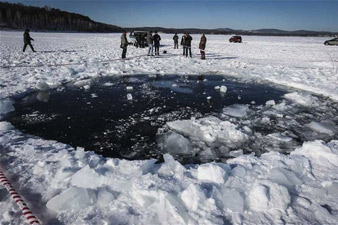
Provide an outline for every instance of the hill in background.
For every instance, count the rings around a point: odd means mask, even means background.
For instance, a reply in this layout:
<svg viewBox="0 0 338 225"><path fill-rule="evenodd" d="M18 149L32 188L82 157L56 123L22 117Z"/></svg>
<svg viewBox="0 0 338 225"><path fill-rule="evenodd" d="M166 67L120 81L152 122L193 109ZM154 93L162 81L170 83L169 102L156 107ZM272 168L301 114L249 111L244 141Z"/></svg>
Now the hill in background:
<svg viewBox="0 0 338 225"><path fill-rule="evenodd" d="M13 4L4 2L0 2L0 29L24 29L28 28L32 30L41 31L55 31L78 32L118 32L122 31L122 28L117 26L96 22L90 19L89 17L81 15L82 14L71 13L48 7L47 6L43 8L30 6L26 6L21 4Z"/></svg>

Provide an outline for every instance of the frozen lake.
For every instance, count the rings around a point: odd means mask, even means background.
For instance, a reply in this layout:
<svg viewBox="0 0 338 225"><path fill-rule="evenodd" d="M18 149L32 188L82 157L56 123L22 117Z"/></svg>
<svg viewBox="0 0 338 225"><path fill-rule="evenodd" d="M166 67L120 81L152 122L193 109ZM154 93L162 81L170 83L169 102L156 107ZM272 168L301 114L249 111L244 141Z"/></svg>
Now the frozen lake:
<svg viewBox="0 0 338 225"><path fill-rule="evenodd" d="M328 37L271 37L243 36L243 44L229 43L230 35L207 35L206 60L200 60L198 47L200 35L193 35L192 50L193 58L182 57L182 49L173 49L173 34L161 34L163 49L169 53L158 57L146 57L147 49L129 47L126 61L121 60L120 34L46 33L31 32L36 53L28 51L22 53L22 32L1 31L0 58L0 167L43 224L181 224L335 224L338 219L338 165L337 108L338 94L337 63L338 55L337 46L323 46ZM138 136L133 140L122 139L127 150L121 158L156 157L158 153L170 152L164 155L164 163L153 160L128 160L101 156L105 150L94 141L112 145L108 138L123 138L117 134L126 135L133 134L133 123L144 125L139 131L145 137L150 133L145 126L157 135L153 141ZM20 225L24 219L4 187L0 187L0 220L4 224ZM280 84L289 90L277 88L276 98L270 95L263 99L259 97L251 104L251 95L246 95L238 91L253 83L271 84L274 91ZM139 74L181 74L184 78L168 78L140 77L141 82L129 77L124 84L121 76ZM220 76L216 84L209 78L204 82L185 82L185 74L211 74ZM129 155L133 146L145 148L150 143L159 146L155 155ZM224 75L227 92L224 98L215 87L223 84ZM109 105L111 112L121 112L124 117L111 123L113 113L106 110ZM208 93L204 94L201 87L196 89L203 97L192 95L193 86L204 86ZM174 108L181 106L176 103L191 105L189 109L182 107L180 113L169 107L169 101ZM55 129L44 132L43 128L54 121ZM80 133L92 134L96 128L96 134L81 137ZM81 148L82 144L90 144L85 151ZM133 86L133 91L127 92L126 86ZM132 101L127 101L127 93L132 95ZM46 136L53 133L60 139ZM236 88L236 78L242 81ZM86 131L85 126L89 126L93 131ZM140 104L147 101L154 105ZM42 88L49 91L38 93ZM32 129L23 133L25 127ZM227 160L223 163L209 162ZM6 116L13 124L6 122ZM187 149L194 155L187 155ZM192 161L197 163L181 165Z"/></svg>

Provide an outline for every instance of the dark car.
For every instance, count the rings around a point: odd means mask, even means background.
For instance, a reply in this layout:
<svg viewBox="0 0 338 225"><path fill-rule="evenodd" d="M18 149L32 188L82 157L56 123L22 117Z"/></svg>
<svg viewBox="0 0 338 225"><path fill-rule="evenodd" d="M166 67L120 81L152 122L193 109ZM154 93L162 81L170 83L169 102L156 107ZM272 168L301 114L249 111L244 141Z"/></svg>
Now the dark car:
<svg viewBox="0 0 338 225"><path fill-rule="evenodd" d="M338 45L338 38L333 38L335 39L325 41L324 44L325 45Z"/></svg>
<svg viewBox="0 0 338 225"><path fill-rule="evenodd" d="M146 38L147 38L147 32L145 31L133 31L135 32L131 32L129 36L131 40L131 44L132 42L134 46L138 47L143 48L148 46Z"/></svg>
<svg viewBox="0 0 338 225"><path fill-rule="evenodd" d="M229 40L229 42L240 43L242 42L242 37L240 36L232 36Z"/></svg>

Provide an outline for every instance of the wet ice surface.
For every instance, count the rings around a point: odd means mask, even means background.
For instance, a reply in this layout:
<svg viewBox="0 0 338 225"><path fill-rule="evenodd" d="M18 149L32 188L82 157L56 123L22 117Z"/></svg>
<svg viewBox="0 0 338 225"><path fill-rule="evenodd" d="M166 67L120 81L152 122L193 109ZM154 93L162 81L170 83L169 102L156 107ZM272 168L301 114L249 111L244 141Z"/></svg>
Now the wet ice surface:
<svg viewBox="0 0 338 225"><path fill-rule="evenodd" d="M271 150L287 153L304 142L319 139L327 141L337 138L338 104L306 93L292 93L286 94L287 90L249 82L241 82L220 76L153 76L139 75L78 81L67 87L52 91L33 93L17 101L15 105L15 111L6 119L23 132L85 148L87 150L93 150L107 157L134 159L161 158L162 154L168 152L183 163L195 163L213 161L224 161L230 157L253 152L258 155Z"/></svg>

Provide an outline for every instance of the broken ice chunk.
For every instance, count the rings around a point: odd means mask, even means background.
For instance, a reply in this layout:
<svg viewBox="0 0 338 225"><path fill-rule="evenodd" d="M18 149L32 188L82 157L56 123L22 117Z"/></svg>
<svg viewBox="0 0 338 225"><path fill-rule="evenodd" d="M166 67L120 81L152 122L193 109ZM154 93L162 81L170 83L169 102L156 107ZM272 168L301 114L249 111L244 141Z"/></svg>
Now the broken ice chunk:
<svg viewBox="0 0 338 225"><path fill-rule="evenodd" d="M316 132L321 133L327 134L329 135L333 135L335 133L335 129L331 126L330 125L318 122L313 121L307 124L305 124L305 126L311 129Z"/></svg>
<svg viewBox="0 0 338 225"><path fill-rule="evenodd" d="M127 95L127 99L131 101L133 98L131 94L129 92Z"/></svg>
<svg viewBox="0 0 338 225"><path fill-rule="evenodd" d="M268 106L274 106L276 104L274 100L270 100L266 102L265 105Z"/></svg>
<svg viewBox="0 0 338 225"><path fill-rule="evenodd" d="M49 85L44 81L38 81L36 85L36 88L41 91L46 91L50 89Z"/></svg>
<svg viewBox="0 0 338 225"><path fill-rule="evenodd" d="M81 188L79 187L73 186L53 198L47 202L47 208L48 208L54 211L76 210L80 210L96 203L96 194L94 190L92 189Z"/></svg>
<svg viewBox="0 0 338 225"><path fill-rule="evenodd" d="M165 137L164 146L165 150L172 154L188 154L189 152L189 143L190 143L188 139L181 135L173 132L171 132Z"/></svg>
<svg viewBox="0 0 338 225"><path fill-rule="evenodd" d="M229 106L225 108L224 107L223 113L227 115L229 115L235 117L246 117L247 115L248 106L246 105L235 104L230 106Z"/></svg>
<svg viewBox="0 0 338 225"><path fill-rule="evenodd" d="M220 92L225 93L227 92L227 87L223 85L220 87Z"/></svg>
<svg viewBox="0 0 338 225"><path fill-rule="evenodd" d="M225 170L221 167L215 163L207 163L209 164L204 164L199 166L197 171L198 171L197 177L198 175L198 180L204 181L217 183L220 184L224 183L228 178L228 176Z"/></svg>
<svg viewBox="0 0 338 225"><path fill-rule="evenodd" d="M95 93L92 93L91 96L91 98L97 98L99 96Z"/></svg>
<svg viewBox="0 0 338 225"><path fill-rule="evenodd" d="M7 99L5 100L1 100L0 103L0 115L8 113L15 110L14 105L13 107L14 102L11 100L7 100Z"/></svg>

